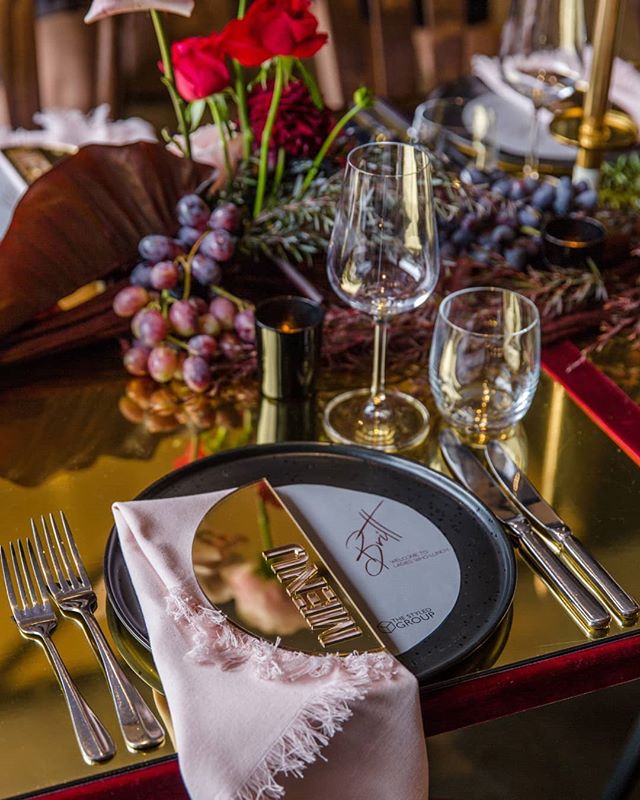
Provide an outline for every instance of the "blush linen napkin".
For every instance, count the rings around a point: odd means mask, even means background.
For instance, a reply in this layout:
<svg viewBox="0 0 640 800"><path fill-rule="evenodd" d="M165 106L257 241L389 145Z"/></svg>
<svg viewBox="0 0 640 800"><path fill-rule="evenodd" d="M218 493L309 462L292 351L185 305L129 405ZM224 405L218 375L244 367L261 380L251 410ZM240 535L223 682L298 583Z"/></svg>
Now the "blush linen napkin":
<svg viewBox="0 0 640 800"><path fill-rule="evenodd" d="M387 653L351 655L345 658L290 653L240 631L209 605L196 582L191 559L192 537L205 512L229 492L224 491L193 496L114 504L113 512L124 557L143 612L154 657L171 714L181 772L192 800L247 800L285 797L289 800L325 800L338 797L353 800L427 800L427 762L416 678Z"/></svg>

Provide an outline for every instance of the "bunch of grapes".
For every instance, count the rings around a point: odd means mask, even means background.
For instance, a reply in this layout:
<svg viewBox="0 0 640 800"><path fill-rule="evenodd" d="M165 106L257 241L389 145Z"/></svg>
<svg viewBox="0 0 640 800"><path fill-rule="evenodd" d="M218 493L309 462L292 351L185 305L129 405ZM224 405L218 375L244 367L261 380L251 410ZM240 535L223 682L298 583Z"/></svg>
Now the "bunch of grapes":
<svg viewBox="0 0 640 800"><path fill-rule="evenodd" d="M563 177L555 184L546 179L511 177L499 170L488 175L476 169L464 170L461 176L465 183L463 190L467 200L455 212L438 216L440 252L443 259L452 260L463 254L468 254L477 262L490 264L505 261L512 268L522 271L528 264L537 265L542 259L541 233L545 223L552 216L586 216L597 209L598 194L585 183L572 184L571 178ZM445 204L451 203L446 186L436 186L435 195Z"/></svg>
<svg viewBox="0 0 640 800"><path fill-rule="evenodd" d="M253 309L220 288L224 265L232 259L235 251L235 235L241 221L239 208L231 203L221 203L212 211L198 194L189 194L179 200L176 209L178 221L181 225L176 238L154 234L143 237L138 248L142 260L131 272L129 285L114 297L113 308L118 316L130 318L134 341L124 354L124 365L128 372L139 377L148 376L160 384L185 384L190 393L204 393L211 387L212 369L219 360L237 360L252 352L255 339Z"/></svg>

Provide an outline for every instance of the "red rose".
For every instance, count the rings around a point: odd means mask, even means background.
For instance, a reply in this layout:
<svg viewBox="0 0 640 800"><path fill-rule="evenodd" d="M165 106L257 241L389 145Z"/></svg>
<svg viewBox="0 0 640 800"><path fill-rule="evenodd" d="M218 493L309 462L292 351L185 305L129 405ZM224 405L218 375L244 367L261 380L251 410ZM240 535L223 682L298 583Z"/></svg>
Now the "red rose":
<svg viewBox="0 0 640 800"><path fill-rule="evenodd" d="M183 99L189 102L207 97L224 89L229 85L230 76L225 59L225 53L221 36L215 33L208 36L190 37L172 44L171 55L174 71L177 90Z"/></svg>
<svg viewBox="0 0 640 800"><path fill-rule="evenodd" d="M328 109L319 109L313 102L306 86L303 82L294 80L284 87L270 138L269 149L272 156L282 147L290 156L312 158L316 155L331 129L332 115ZM249 122L255 138L256 146L259 146L273 95L273 84L271 80L264 89L258 84L248 97Z"/></svg>
<svg viewBox="0 0 640 800"><path fill-rule="evenodd" d="M229 54L246 67L256 66L276 56L292 56L298 58L306 58L315 54L326 42L328 38L327 33L317 33L318 20L309 10L310 0L255 0L243 19L229 22L222 34Z"/></svg>

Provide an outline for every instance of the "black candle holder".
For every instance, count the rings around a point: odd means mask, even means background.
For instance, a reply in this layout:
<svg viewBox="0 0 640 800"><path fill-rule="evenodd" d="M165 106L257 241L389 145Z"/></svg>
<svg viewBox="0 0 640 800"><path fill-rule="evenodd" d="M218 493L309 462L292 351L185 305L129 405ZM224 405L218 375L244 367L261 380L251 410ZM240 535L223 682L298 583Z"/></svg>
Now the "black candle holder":
<svg viewBox="0 0 640 800"><path fill-rule="evenodd" d="M549 220L542 232L542 243L543 257L548 265L558 267L588 268L590 260L599 266L602 259L606 237L606 228L598 221L591 218L562 217Z"/></svg>
<svg viewBox="0 0 640 800"><path fill-rule="evenodd" d="M255 314L259 383L261 392L265 397L276 400L299 400L310 396L314 390L320 358L322 324L325 310L318 304L305 298L296 296L278 296L262 302L256 308Z"/></svg>

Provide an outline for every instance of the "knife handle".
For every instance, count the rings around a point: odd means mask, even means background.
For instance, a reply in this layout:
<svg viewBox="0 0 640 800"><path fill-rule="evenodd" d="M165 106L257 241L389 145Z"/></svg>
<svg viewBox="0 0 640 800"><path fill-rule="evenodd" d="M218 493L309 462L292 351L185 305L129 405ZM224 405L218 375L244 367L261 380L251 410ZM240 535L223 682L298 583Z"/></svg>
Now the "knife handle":
<svg viewBox="0 0 640 800"><path fill-rule="evenodd" d="M610 626L611 616L597 599L582 585L576 577L549 548L525 519L508 523L517 536L524 555L551 585L569 606L585 627L602 631Z"/></svg>
<svg viewBox="0 0 640 800"><path fill-rule="evenodd" d="M601 594L604 600L621 620L627 623L634 622L637 618L640 611L640 605L627 593L622 588L600 563L591 555L578 539L571 535L562 539L562 549L575 563L587 579L593 583L595 587Z"/></svg>

